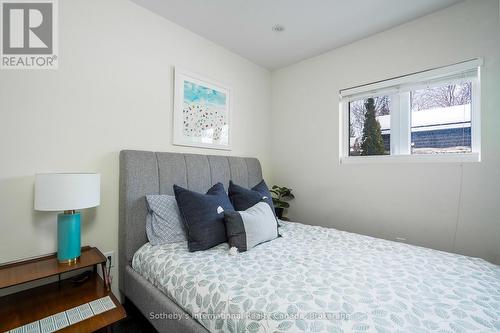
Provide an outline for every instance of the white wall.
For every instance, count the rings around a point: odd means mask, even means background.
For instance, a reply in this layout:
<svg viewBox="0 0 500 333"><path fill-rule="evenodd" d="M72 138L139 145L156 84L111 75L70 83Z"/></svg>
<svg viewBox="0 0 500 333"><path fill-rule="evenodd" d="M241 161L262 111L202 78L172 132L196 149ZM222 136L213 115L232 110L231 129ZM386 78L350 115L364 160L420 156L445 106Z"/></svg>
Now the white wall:
<svg viewBox="0 0 500 333"><path fill-rule="evenodd" d="M118 221L118 154L121 149L136 149L253 156L260 158L265 173L270 169L270 98L271 74L266 70L126 0L59 1L60 13L60 68L55 71L0 71L0 263L56 251L56 214L33 212L33 190L34 174L40 172L99 172L102 176L102 196L100 208L85 211L81 243L97 246L104 251L114 251L117 259ZM234 89L233 138L233 151L228 152L172 146L173 68L176 65L226 84Z"/></svg>
<svg viewBox="0 0 500 333"><path fill-rule="evenodd" d="M290 186L295 190L296 198L289 213L292 219L394 240L397 236L407 238L409 243L476 256L500 263L500 111L500 47L499 2L495 0L471 0L327 53L274 72L272 78L272 125L272 156L273 182ZM483 56L485 62L482 84L482 150L483 162L476 164L338 165L339 143L338 90L345 88L470 59Z"/></svg>

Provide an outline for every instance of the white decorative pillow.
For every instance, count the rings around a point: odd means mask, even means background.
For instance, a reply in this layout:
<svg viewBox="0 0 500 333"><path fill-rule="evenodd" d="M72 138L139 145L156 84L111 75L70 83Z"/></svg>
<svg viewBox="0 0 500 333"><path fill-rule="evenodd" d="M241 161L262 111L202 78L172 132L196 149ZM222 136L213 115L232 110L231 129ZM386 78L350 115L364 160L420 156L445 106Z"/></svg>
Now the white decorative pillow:
<svg viewBox="0 0 500 333"><path fill-rule="evenodd" d="M264 242L272 240L278 237L278 232L275 215L267 202L262 201L244 211L228 211L224 212L224 216L227 236L230 248L236 248L240 252L246 251Z"/></svg>
<svg viewBox="0 0 500 333"><path fill-rule="evenodd" d="M154 246L179 242L187 240L186 234L183 223L175 197L168 195L146 195L146 201L148 210L148 214L146 220L146 231L149 242Z"/></svg>

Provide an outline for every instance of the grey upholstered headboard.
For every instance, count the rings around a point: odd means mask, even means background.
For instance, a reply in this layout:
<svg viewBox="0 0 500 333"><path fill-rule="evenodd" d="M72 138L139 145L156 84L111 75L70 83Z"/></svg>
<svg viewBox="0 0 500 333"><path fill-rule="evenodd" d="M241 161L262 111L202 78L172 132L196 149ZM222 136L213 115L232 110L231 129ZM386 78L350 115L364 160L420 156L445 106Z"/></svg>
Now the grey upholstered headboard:
<svg viewBox="0 0 500 333"><path fill-rule="evenodd" d="M125 150L120 152L119 217L119 261L120 289L124 284L124 269L131 261L134 254L147 240L145 229L145 222L147 211L145 201L145 194L168 194L173 195L173 188L174 184L196 191L205 193L214 183L222 182L227 190L229 179L240 185L248 187L253 186L262 180L262 173L260 162L255 158L247 158L237 157L141 151Z"/></svg>

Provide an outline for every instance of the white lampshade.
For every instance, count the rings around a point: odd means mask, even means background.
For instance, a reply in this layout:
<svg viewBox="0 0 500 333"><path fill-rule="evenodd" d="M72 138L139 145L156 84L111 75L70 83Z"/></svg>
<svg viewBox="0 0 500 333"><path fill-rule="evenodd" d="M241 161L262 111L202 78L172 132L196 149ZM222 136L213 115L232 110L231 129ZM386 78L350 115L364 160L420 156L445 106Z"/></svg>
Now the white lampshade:
<svg viewBox="0 0 500 333"><path fill-rule="evenodd" d="M100 204L100 174L86 173L56 173L52 174L37 174L35 178L35 185L34 208L39 211L56 211L75 210L95 207Z"/></svg>

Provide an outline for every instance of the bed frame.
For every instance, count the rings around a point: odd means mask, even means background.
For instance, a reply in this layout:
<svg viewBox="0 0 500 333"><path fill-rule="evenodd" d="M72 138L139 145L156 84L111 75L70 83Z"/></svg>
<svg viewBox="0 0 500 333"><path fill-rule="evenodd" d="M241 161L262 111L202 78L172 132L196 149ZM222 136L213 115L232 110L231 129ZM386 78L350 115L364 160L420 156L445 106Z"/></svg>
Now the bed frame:
<svg viewBox="0 0 500 333"><path fill-rule="evenodd" d="M145 221L147 213L145 195L150 194L166 194L173 195L173 185L176 184L194 191L204 192L214 184L221 181L227 189L230 179L242 186L251 187L262 180L262 172L260 162L253 158L156 152L125 150L120 152L119 231L119 289L123 296L134 304L159 332L187 332L205 333L209 332L200 323L191 317L171 299L132 269L131 262L134 254L147 240L145 228ZM175 315L180 316L181 320L155 319L150 318L150 313Z"/></svg>

